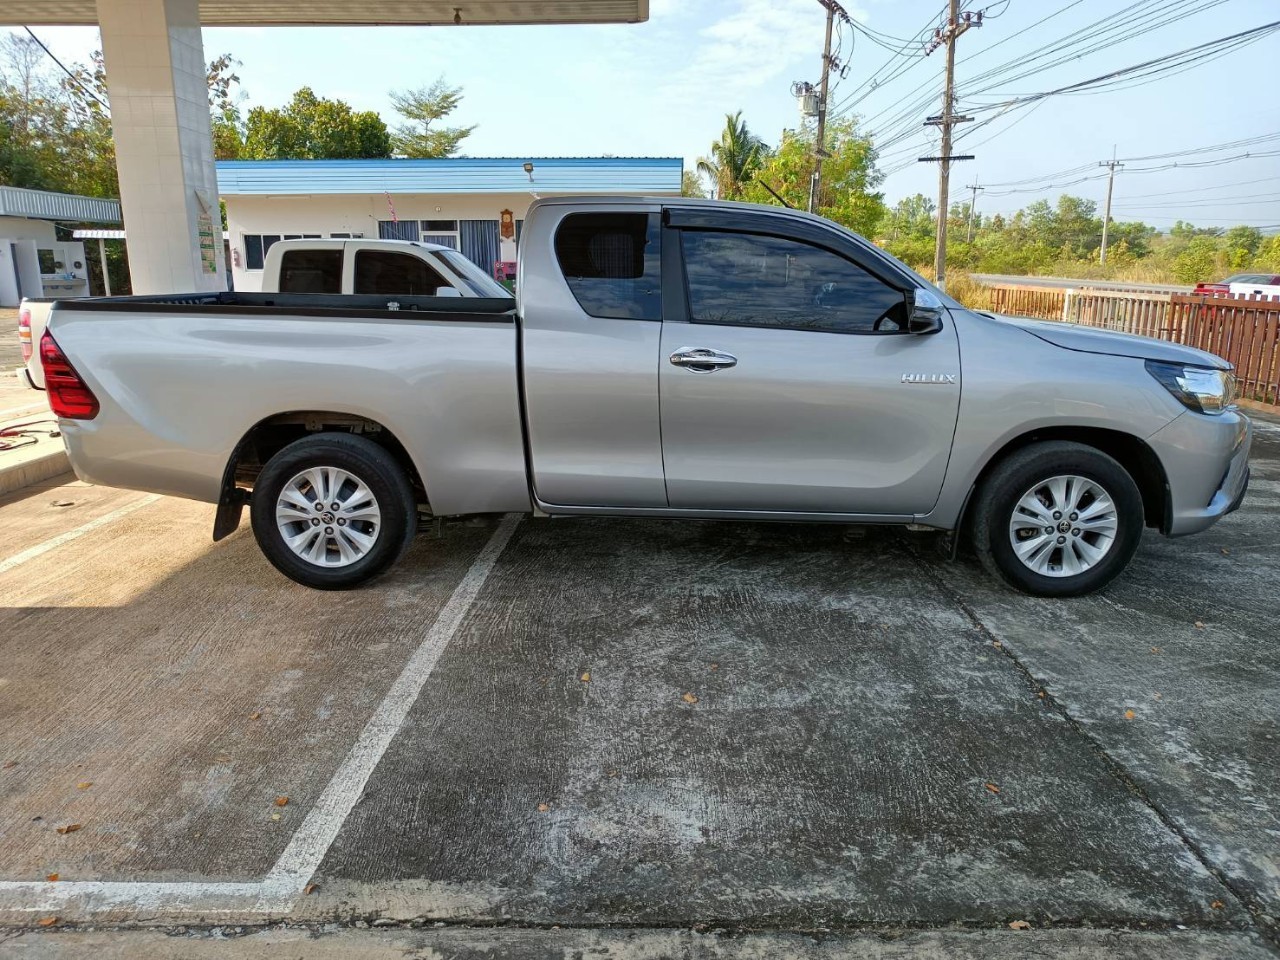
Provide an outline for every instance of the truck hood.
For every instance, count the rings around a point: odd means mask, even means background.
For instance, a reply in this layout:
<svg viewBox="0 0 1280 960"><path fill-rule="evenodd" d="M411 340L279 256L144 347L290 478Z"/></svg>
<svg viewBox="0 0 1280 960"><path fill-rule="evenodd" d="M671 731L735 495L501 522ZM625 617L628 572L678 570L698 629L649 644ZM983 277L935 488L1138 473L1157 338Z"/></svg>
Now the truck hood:
<svg viewBox="0 0 1280 960"><path fill-rule="evenodd" d="M1177 343L1063 322L1037 320L984 313L986 317L1019 329L1061 348L1082 352L1130 357L1138 359L1171 362L1220 369L1230 369L1231 365L1216 355Z"/></svg>

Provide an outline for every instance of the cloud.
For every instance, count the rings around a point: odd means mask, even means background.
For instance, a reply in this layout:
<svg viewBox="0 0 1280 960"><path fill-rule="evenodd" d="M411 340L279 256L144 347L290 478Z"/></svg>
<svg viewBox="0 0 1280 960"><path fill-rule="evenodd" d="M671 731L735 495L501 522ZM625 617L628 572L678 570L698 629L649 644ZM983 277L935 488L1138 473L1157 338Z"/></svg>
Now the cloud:
<svg viewBox="0 0 1280 960"><path fill-rule="evenodd" d="M698 31L698 39L688 66L677 74L672 84L695 94L699 89L719 92L727 88L736 92L753 91L776 81L806 78L784 75L801 61L811 61L811 68L806 71L815 81L819 73L824 13L822 7L811 0L737 0L727 13Z"/></svg>

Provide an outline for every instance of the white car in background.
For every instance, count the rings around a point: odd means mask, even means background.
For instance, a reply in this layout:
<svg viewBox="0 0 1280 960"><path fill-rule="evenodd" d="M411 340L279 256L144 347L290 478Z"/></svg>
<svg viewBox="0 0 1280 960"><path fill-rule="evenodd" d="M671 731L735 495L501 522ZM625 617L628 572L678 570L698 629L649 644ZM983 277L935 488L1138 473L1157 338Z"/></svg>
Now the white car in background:
<svg viewBox="0 0 1280 960"><path fill-rule="evenodd" d="M1256 296L1273 297L1280 296L1280 275L1267 273L1249 273L1230 276L1217 283L1198 283L1194 291L1198 294L1228 294L1234 296Z"/></svg>
<svg viewBox="0 0 1280 960"><path fill-rule="evenodd" d="M511 292L461 253L450 246L413 241L358 239L302 239L279 241L271 245L264 260L260 292L307 294L357 294L396 297L437 296L468 298L511 298ZM35 345L40 343L54 299L24 299L20 305L18 329L28 385L41 391L45 387L43 370Z"/></svg>

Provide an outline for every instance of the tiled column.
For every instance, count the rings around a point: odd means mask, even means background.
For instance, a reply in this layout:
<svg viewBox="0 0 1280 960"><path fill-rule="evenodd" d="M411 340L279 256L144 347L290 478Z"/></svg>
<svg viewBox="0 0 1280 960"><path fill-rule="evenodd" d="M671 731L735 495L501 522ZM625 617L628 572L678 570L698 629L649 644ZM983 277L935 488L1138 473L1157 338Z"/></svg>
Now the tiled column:
<svg viewBox="0 0 1280 960"><path fill-rule="evenodd" d="M198 4L198 0L97 0L133 292L145 294L226 289L222 236Z"/></svg>

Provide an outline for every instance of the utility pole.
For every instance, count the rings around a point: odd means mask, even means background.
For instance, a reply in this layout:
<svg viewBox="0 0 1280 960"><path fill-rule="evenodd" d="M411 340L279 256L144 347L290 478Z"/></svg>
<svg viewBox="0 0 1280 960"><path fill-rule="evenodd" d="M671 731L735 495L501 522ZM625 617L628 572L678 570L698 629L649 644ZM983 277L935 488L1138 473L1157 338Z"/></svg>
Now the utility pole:
<svg viewBox="0 0 1280 960"><path fill-rule="evenodd" d="M1102 235L1100 251L1100 264L1105 266L1106 260L1107 246L1114 180L1117 168L1122 168L1123 164L1118 162L1116 158L1116 149L1113 144L1113 156L1112 161L1100 162L1099 167L1109 167L1108 183L1103 221Z"/></svg>
<svg viewBox="0 0 1280 960"><path fill-rule="evenodd" d="M822 61L822 68L817 109L817 117L815 147L815 166L812 174L807 208L809 212L814 212L818 200L823 160L825 155L825 132L827 113L830 69L832 65L831 47L834 21L837 15L847 21L847 15L841 6L834 0L818 0L826 10L825 40Z"/></svg>
<svg viewBox="0 0 1280 960"><path fill-rule="evenodd" d="M981 11L975 15L967 12L961 20L958 0L949 0L948 23L935 32L934 39L926 51L926 55L944 44L947 49L945 82L941 115L925 120L926 125L940 126L942 130L941 156L920 158L922 162L940 162L937 236L935 254L935 282L941 289L945 289L945 265L947 234L947 219L949 211L949 187L950 165L953 160L973 159L972 155L953 156L951 152L952 144L952 127L959 123L972 121L972 117L958 116L953 113L954 104L955 40L970 28L982 24Z"/></svg>
<svg viewBox="0 0 1280 960"><path fill-rule="evenodd" d="M977 192L982 189L977 183L975 177L975 183L967 187L972 190L972 195L968 219L968 224L966 242L971 243L972 241Z"/></svg>

